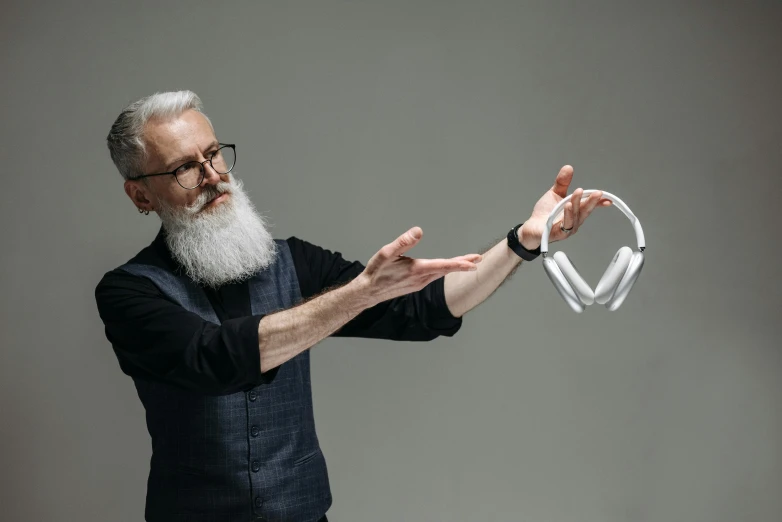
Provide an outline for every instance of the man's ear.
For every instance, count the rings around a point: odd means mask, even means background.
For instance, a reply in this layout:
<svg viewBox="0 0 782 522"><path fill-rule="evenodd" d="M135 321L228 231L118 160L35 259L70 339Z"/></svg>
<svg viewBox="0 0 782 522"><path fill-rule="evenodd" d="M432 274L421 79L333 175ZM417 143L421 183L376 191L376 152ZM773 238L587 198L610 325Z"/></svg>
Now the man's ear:
<svg viewBox="0 0 782 522"><path fill-rule="evenodd" d="M151 194L149 189L143 181L135 180L126 180L124 184L125 192L139 210L148 211L155 211L154 206L151 200Z"/></svg>

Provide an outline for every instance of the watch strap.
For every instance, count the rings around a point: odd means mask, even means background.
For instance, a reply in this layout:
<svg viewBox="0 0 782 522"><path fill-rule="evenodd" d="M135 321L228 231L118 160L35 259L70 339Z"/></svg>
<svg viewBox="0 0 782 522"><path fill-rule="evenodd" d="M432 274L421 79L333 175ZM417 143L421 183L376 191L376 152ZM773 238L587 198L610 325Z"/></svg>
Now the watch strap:
<svg viewBox="0 0 782 522"><path fill-rule="evenodd" d="M535 259L540 255L541 251L540 247L532 251L525 249L518 239L518 230L524 224L522 223L517 225L510 230L507 236L508 247L515 252L518 256L527 261L531 261Z"/></svg>

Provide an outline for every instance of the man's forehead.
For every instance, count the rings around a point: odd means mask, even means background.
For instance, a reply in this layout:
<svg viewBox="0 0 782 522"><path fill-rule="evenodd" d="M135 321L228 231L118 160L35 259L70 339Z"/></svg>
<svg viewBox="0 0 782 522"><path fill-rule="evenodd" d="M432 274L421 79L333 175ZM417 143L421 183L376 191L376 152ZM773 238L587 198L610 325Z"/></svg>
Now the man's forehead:
<svg viewBox="0 0 782 522"><path fill-rule="evenodd" d="M197 111L189 110L177 116L165 119L155 118L147 122L144 133L144 140L148 153L149 159L156 162L165 163L179 157L185 156L203 149L215 141L214 131L209 123L203 115Z"/></svg>

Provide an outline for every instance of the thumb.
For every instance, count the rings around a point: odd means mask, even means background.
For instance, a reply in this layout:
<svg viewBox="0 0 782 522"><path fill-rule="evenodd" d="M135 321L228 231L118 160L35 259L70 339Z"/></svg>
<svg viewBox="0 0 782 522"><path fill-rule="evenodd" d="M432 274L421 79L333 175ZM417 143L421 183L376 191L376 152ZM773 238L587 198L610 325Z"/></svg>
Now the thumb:
<svg viewBox="0 0 782 522"><path fill-rule="evenodd" d="M553 192L563 198L567 197L567 192L573 176L573 167L565 164L559 172L555 180L555 184L552 188Z"/></svg>
<svg viewBox="0 0 782 522"><path fill-rule="evenodd" d="M413 248L420 240L423 234L422 228L416 226L399 236L394 242L390 244L390 257L397 257L402 255L407 251Z"/></svg>

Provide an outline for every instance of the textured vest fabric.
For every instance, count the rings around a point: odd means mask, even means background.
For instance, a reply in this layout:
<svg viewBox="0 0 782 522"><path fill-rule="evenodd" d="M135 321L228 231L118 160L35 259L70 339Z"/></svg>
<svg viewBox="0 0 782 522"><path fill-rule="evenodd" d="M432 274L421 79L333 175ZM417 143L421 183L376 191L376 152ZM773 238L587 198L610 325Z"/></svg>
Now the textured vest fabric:
<svg viewBox="0 0 782 522"><path fill-rule="evenodd" d="M146 410L147 425L152 441L152 453L145 514L148 521L185 522L316 521L325 514L332 502L326 465L315 431L311 391L309 354L308 349L280 366L273 381L243 392L219 396L207 396L164 383L134 379L138 394ZM273 264L249 280L252 315L267 314L293 306L302 299L290 249L285 241L277 240L278 254ZM120 268L132 274L148 278L169 298L208 321L219 324L219 320L205 293L188 278L152 265L126 264Z"/></svg>

